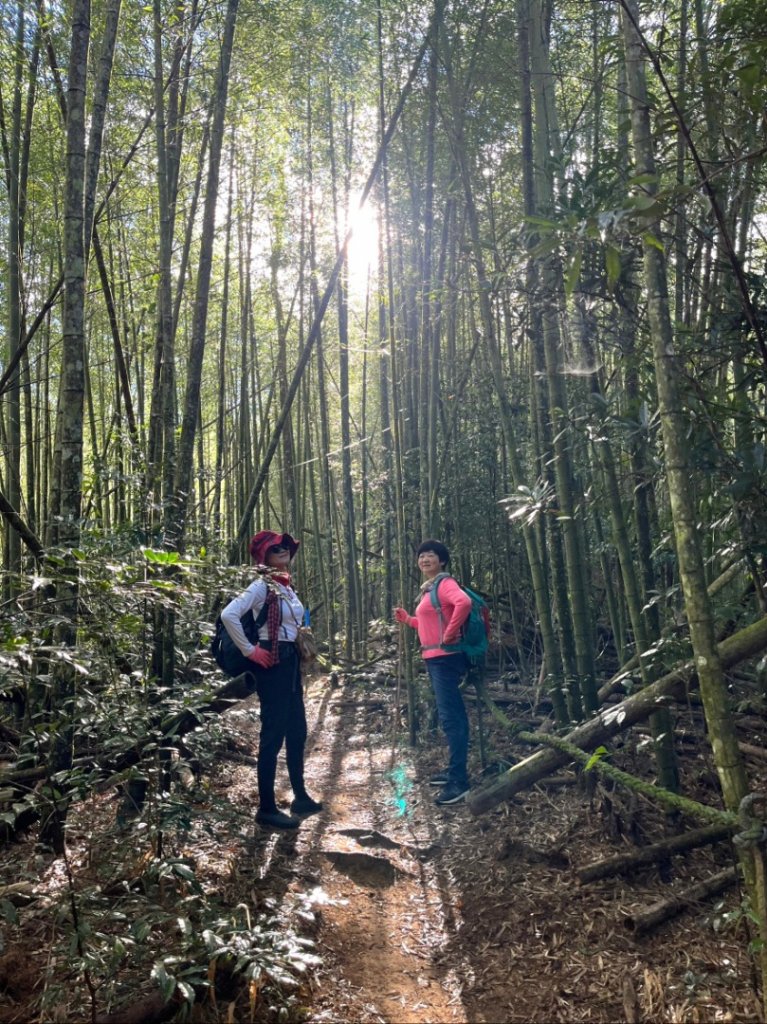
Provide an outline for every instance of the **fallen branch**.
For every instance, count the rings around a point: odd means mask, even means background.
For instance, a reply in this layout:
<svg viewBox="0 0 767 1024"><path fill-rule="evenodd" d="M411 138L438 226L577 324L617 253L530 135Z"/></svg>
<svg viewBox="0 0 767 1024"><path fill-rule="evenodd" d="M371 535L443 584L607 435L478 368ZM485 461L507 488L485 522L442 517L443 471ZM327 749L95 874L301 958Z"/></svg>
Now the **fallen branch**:
<svg viewBox="0 0 767 1024"><path fill-rule="evenodd" d="M7 885L0 886L0 901L9 902L16 907L22 907L28 905L38 896L31 882L27 881L23 881Z"/></svg>
<svg viewBox="0 0 767 1024"><path fill-rule="evenodd" d="M257 758L238 751L223 751L218 754L218 759L240 764L244 764L252 766L257 766L258 762Z"/></svg>
<svg viewBox="0 0 767 1024"><path fill-rule="evenodd" d="M676 854L703 846L715 843L731 834L732 828L725 824L717 824L664 839L649 846L593 862L577 871L579 883L584 884L615 875L628 873L642 866L663 861Z"/></svg>
<svg viewBox="0 0 767 1024"><path fill-rule="evenodd" d="M555 736L542 737L538 734L527 733L523 732L518 735L521 740L532 743L542 742L567 755L569 759L577 761L585 765L588 770L592 770L633 791L642 794L651 800L662 804L671 810L698 817L720 824L735 827L739 822L737 814L709 806L643 780L602 760L596 755L590 755L566 740Z"/></svg>
<svg viewBox="0 0 767 1024"><path fill-rule="evenodd" d="M743 742L739 742L738 745L739 749L745 754L755 757L761 760L767 760L767 749Z"/></svg>
<svg viewBox="0 0 767 1024"><path fill-rule="evenodd" d="M624 926L636 936L645 934L665 922L687 910L695 907L701 902L720 894L738 881L739 873L738 868L730 867L690 887L666 900L657 902L641 913L630 915L624 918Z"/></svg>
<svg viewBox="0 0 767 1024"><path fill-rule="evenodd" d="M676 692L681 692L693 676L695 667L689 662L611 708L598 712L595 717L572 730L564 739L579 748L590 750L632 725L649 717L659 706ZM561 751L550 749L537 752L511 768L492 784L471 794L466 803L474 815L484 814L501 802L530 786L572 759L570 755ZM762 652L767 648L767 616L724 640L718 647L722 668L726 670L741 662Z"/></svg>
<svg viewBox="0 0 767 1024"><path fill-rule="evenodd" d="M16 510L0 490L0 513L9 525L20 537L37 560L44 558L44 547L40 540L24 521Z"/></svg>

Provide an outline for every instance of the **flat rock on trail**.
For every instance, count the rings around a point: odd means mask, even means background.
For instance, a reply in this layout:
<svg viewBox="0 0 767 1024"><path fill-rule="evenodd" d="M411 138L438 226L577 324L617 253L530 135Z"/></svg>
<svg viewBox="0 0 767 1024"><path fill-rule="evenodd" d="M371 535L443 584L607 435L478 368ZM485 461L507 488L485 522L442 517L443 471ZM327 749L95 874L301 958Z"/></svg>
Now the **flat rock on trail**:
<svg viewBox="0 0 767 1024"><path fill-rule="evenodd" d="M296 834L255 830L252 865L261 891L273 890L275 899L300 893L313 911L312 936L324 963L313 972L306 999L309 1021L410 1024L554 1021L741 1021L755 1020L748 962L740 936L715 934L710 925L711 907L686 916L640 943L622 928L622 914L670 894L652 871L639 892L619 878L579 888L569 867L613 852L601 818L573 785L538 788L478 820L463 805L438 809L425 779L442 765L443 749L435 746L414 755L400 734L393 745L389 694L378 694L352 682L333 688L324 677L310 680L307 697L310 733L307 749L307 785L311 795L324 801L325 812L305 819ZM229 776L228 797L237 804L255 800L255 768L241 765ZM258 723L245 714L237 728L256 753ZM291 797L281 760L277 795L286 805Z"/></svg>

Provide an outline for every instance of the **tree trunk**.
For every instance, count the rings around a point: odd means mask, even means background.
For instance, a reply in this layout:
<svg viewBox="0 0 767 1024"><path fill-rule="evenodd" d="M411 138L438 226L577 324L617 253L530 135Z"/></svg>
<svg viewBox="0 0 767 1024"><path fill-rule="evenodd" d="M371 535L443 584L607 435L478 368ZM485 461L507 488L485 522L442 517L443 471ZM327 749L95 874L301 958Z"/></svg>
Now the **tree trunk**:
<svg viewBox="0 0 767 1024"><path fill-rule="evenodd" d="M176 424L174 347L173 340L172 267L173 212L171 206L163 81L162 13L160 0L153 0L154 81L159 233L159 257L156 329L147 457L147 498L156 507L170 500L176 455L175 428ZM179 70L174 64L174 74Z"/></svg>
<svg viewBox="0 0 767 1024"><path fill-rule="evenodd" d="M594 640L586 589L587 573L582 556L583 544L580 536L583 526L576 504L571 450L572 442L568 425L568 402L562 340L559 322L563 288L561 272L552 253L541 258L539 294L545 367L548 385L549 413L552 419L554 467L559 511L563 537L568 592L571 606L576 659L584 711L593 712L597 706L595 672L593 653ZM533 135L536 173L536 204L539 215L549 216L553 208L552 154L558 156L559 144L556 138L553 81L548 52L549 32L544 11L544 0L531 0L531 64L535 122Z"/></svg>
<svg viewBox="0 0 767 1024"><path fill-rule="evenodd" d="M352 475L349 376L349 349L347 275L344 267L338 279L337 289L339 356L339 370L342 484L343 498L344 605L345 653L350 662L354 657L359 638L354 634L364 626L358 618L359 583L355 504ZM343 221L348 225L349 183L349 164L345 161L342 175L337 167L332 90L328 87L328 115L329 151L336 249L340 246L338 226L342 213L338 197L339 179L343 181ZM344 137L342 152L347 154L352 140ZM344 122L344 133L352 132L345 115ZM348 112L344 103L344 114Z"/></svg>
<svg viewBox="0 0 767 1024"><path fill-rule="evenodd" d="M330 452L330 433L328 411L323 333L320 325L317 333L316 384L316 399L319 411L319 436L316 441L320 457L319 478L320 500L324 530L320 531L318 522L316 532L316 549L319 555L320 575L330 659L335 660L337 630L335 600L333 593L331 567L334 561L333 527L334 519L332 496L333 487L331 463L328 457ZM314 147L312 103L310 97L307 101L307 155L309 231L308 252L310 275L310 300L309 307L312 318L317 316L320 302L317 280L316 212L314 202Z"/></svg>
<svg viewBox="0 0 767 1024"><path fill-rule="evenodd" d="M229 72L239 0L228 0L221 47L211 134L210 149L196 292L187 373L187 380L175 478L173 507L168 510L167 526L179 549L183 550L193 467L195 433L198 419L203 356L205 347L208 304L215 234L215 222L219 183L219 171L223 141Z"/></svg>
<svg viewBox="0 0 767 1024"><path fill-rule="evenodd" d="M660 223L650 223L644 238L644 271L669 492L680 575L694 656L716 765L726 807L735 811L748 788L745 771L729 707L729 700L716 645L714 623L707 591L701 551L699 526L690 491L691 468L688 453L687 429L688 421L679 384L680 370L676 353L668 299L665 254L649 234L658 235ZM631 98L632 132L637 173L648 176L647 192L652 196L657 189L655 163L641 43L633 23L638 16L636 0L626 0L623 21L628 85Z"/></svg>
<svg viewBox="0 0 767 1024"><path fill-rule="evenodd" d="M221 535L222 488L224 463L226 409L228 398L226 388L226 360L229 317L229 294L231 267L231 247L234 187L234 132L232 132L229 151L229 169L226 230L225 234L223 286L219 343L216 406L216 422L214 480L212 519L213 530L216 537ZM241 345L245 348L245 333L241 337Z"/></svg>
<svg viewBox="0 0 767 1024"><path fill-rule="evenodd" d="M91 107L85 185L84 230L84 247L87 263L89 256L90 244L94 221L95 199L101 160L102 144L112 69L121 5L121 0L109 0L105 12L105 24L94 87Z"/></svg>
<svg viewBox="0 0 767 1024"><path fill-rule="evenodd" d="M19 0L16 13L16 37L15 41L11 138L7 155L6 178L8 186L8 277L7 281L8 323L7 361L12 361L17 354L21 340L22 308L21 281L22 244L23 230L21 218L22 201L21 162L22 140L22 93L26 55L24 46L25 4ZM10 379L5 398L7 412L5 469L7 498L13 508L21 509L21 398L20 377L18 366ZM4 549L4 569L7 574L3 582L3 595L5 600L11 599L18 591L18 577L21 571L21 549L19 535L6 525Z"/></svg>
<svg viewBox="0 0 767 1024"><path fill-rule="evenodd" d="M86 127L85 112L88 49L90 34L90 0L73 0L72 30L67 95L67 145L66 204L64 214L65 289L59 436L61 450L60 469L59 543L69 549L79 546L83 469L83 437L85 382L85 294L86 262L84 246L84 204ZM52 741L48 775L51 780L72 767L74 667L63 658L52 664L51 705L60 722ZM79 589L77 567L70 562L58 592L58 613L62 620L57 630L57 641L64 648L75 647L77 635ZM51 844L58 854L64 850L65 801L52 796L51 811L41 830L41 839ZM50 782L52 795L63 784Z"/></svg>

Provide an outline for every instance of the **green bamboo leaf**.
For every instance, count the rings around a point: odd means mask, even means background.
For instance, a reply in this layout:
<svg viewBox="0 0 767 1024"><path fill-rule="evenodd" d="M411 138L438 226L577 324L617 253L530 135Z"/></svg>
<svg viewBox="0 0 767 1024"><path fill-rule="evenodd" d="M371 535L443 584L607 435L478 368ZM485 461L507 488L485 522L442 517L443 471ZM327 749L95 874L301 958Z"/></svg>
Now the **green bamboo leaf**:
<svg viewBox="0 0 767 1024"><path fill-rule="evenodd" d="M565 291L567 299L571 297L579 280L582 261L582 253L580 249L575 252L567 269L565 277Z"/></svg>
<svg viewBox="0 0 767 1024"><path fill-rule="evenodd" d="M642 235L642 239L645 245L649 245L654 247L663 252L665 251L663 244L658 238L651 233L647 232Z"/></svg>
<svg viewBox="0 0 767 1024"><path fill-rule="evenodd" d="M187 865L180 862L177 862L172 865L172 869L175 874L184 879L190 881L196 881L195 875L192 869Z"/></svg>
<svg viewBox="0 0 767 1024"><path fill-rule="evenodd" d="M555 231L559 226L556 221L536 215L530 215L525 218L525 222L540 227L544 227Z"/></svg>
<svg viewBox="0 0 767 1024"><path fill-rule="evenodd" d="M186 1002L190 1004L194 1003L195 999L195 993L193 987L186 982L178 979L177 986L177 990Z"/></svg>
<svg viewBox="0 0 767 1024"><path fill-rule="evenodd" d="M605 250L605 262L608 286L612 288L616 284L619 279L621 271L621 262L619 250L612 245L608 245Z"/></svg>
<svg viewBox="0 0 767 1024"><path fill-rule="evenodd" d="M144 551L145 558L149 561L158 564L176 564L179 560L179 552L158 550L145 548Z"/></svg>
<svg viewBox="0 0 767 1024"><path fill-rule="evenodd" d="M609 751L603 746L601 746L596 749L587 762L585 768L586 772L590 770L605 757L609 755Z"/></svg>

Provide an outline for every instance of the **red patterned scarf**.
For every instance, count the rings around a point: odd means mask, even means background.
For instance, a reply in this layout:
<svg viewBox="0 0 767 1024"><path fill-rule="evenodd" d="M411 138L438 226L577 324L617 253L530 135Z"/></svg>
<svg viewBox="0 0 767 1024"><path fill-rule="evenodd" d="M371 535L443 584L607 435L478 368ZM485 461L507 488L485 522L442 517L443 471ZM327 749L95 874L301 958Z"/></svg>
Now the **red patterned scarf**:
<svg viewBox="0 0 767 1024"><path fill-rule="evenodd" d="M267 608L267 627L271 647L270 654L270 662L272 666L279 662L279 631L282 619L281 610L281 595L270 585L272 581L286 587L290 586L291 578L289 573L278 573L273 571L263 575L268 576L266 602Z"/></svg>

